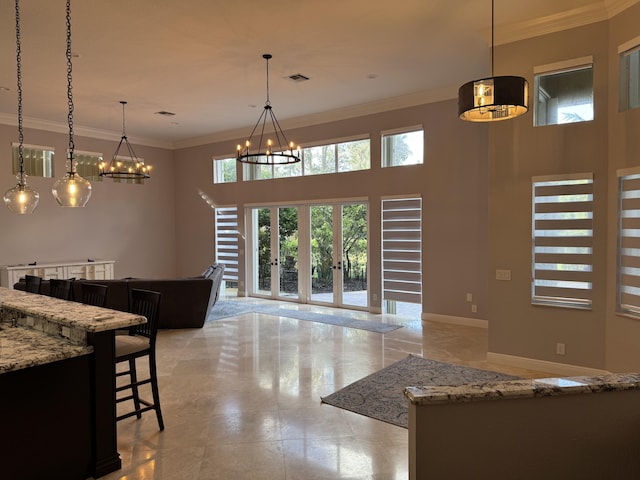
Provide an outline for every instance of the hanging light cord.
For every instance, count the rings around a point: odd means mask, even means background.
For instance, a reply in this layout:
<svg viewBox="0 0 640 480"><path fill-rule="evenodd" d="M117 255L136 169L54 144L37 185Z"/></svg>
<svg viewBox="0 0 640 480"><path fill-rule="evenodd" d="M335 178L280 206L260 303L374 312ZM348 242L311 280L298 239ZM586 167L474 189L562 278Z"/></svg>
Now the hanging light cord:
<svg viewBox="0 0 640 480"><path fill-rule="evenodd" d="M71 33L71 17L70 0L67 0L66 5L66 25L67 29L66 40L67 79L68 118L69 134L69 170L69 174L73 175L75 171L73 167L73 161L75 146L74 142L73 121L73 113L74 109L72 93L72 68Z"/></svg>
<svg viewBox="0 0 640 480"><path fill-rule="evenodd" d="M491 5L491 75L493 78L494 74L494 20L494 0L492 0Z"/></svg>
<svg viewBox="0 0 640 480"><path fill-rule="evenodd" d="M18 151L19 153L19 171L20 175L19 184L23 185L24 168L23 141L24 137L23 130L22 107L22 86L21 63L21 44L20 23L19 0L15 0L16 24L16 48L17 70L17 84L18 106L18 121L19 143Z"/></svg>

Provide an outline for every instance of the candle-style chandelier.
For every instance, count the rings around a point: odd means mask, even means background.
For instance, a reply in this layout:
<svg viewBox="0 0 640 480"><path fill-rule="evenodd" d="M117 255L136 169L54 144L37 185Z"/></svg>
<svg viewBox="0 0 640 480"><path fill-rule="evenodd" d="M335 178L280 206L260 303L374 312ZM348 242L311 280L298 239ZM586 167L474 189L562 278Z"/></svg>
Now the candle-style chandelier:
<svg viewBox="0 0 640 480"><path fill-rule="evenodd" d="M271 54L262 54L266 62L267 96L264 108L258 120L244 146L237 144L237 160L242 163L264 165L285 165L300 162L300 146L296 147L294 143L288 141L273 112L269 95L269 60L273 58ZM275 141L266 135L271 134L275 137ZM271 125L267 126L269 120Z"/></svg>

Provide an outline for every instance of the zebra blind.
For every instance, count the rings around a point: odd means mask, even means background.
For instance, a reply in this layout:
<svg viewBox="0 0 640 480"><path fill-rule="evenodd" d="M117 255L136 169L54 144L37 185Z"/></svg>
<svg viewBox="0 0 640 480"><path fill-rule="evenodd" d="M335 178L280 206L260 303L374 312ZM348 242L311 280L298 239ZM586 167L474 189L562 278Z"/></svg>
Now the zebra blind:
<svg viewBox="0 0 640 480"><path fill-rule="evenodd" d="M421 205L421 198L405 197L405 198L382 199L382 249L383 271L383 299L422 304L421 250L421 218L422 214Z"/></svg>
<svg viewBox="0 0 640 480"><path fill-rule="evenodd" d="M618 243L618 276L617 287L618 293L617 308L620 312L640 315L640 168L631 170L622 170L618 172L619 180Z"/></svg>
<svg viewBox="0 0 640 480"><path fill-rule="evenodd" d="M593 223L593 175L589 173L572 175L533 178L533 254L532 303L583 308L591 308L592 301Z"/></svg>
<svg viewBox="0 0 640 480"><path fill-rule="evenodd" d="M216 262L226 265L222 280L234 282L238 282L238 220L237 207L234 206L230 207L220 207L215 209L215 216Z"/></svg>

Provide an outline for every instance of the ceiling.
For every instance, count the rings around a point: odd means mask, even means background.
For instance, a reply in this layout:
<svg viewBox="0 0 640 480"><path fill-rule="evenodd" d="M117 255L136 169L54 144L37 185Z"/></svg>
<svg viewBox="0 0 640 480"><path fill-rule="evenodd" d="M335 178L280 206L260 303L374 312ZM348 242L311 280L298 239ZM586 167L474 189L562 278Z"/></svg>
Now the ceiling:
<svg viewBox="0 0 640 480"><path fill-rule="evenodd" d="M489 74L489 50L491 26L491 1L471 0L399 0L391 3L361 0L73 0L72 13L74 127L77 135L119 139L122 129L121 99L126 101L126 132L133 142L174 148L247 135L259 116L266 99L265 52L274 55L269 63L270 97L274 112L284 128L454 97L460 84ZM22 56L24 126L64 132L67 127L65 0L20 0ZM495 0L495 44L610 18L639 0ZM0 123L16 125L16 50L14 1L0 2ZM288 78L295 73L309 77L308 81L296 82ZM174 116L157 115L159 111L174 112Z"/></svg>

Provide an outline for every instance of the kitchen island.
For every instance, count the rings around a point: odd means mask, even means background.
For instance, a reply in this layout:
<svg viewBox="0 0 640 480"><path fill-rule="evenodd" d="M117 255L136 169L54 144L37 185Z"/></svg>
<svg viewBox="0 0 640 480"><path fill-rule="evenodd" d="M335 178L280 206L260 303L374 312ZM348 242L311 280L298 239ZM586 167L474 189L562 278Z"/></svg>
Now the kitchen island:
<svg viewBox="0 0 640 480"><path fill-rule="evenodd" d="M101 308L0 287L0 416L2 463L0 467L3 478L63 478L71 480L100 477L122 467L117 448L115 392L114 336L116 330L147 322L143 316Z"/></svg>

